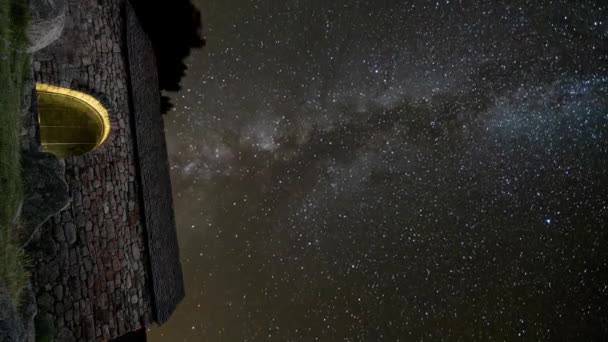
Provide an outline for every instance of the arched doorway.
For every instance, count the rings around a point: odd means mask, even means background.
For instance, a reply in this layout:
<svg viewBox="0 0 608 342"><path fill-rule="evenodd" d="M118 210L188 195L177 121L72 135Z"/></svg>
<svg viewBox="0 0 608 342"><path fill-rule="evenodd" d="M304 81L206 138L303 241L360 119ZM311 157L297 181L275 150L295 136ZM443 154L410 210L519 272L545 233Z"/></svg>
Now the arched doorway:
<svg viewBox="0 0 608 342"><path fill-rule="evenodd" d="M70 89L44 84L37 82L36 86L38 105L38 117L40 128L40 137L43 150L54 154L60 157L76 156L92 151L101 145L109 135L110 127L108 112L100 102L91 96L81 92Z"/></svg>

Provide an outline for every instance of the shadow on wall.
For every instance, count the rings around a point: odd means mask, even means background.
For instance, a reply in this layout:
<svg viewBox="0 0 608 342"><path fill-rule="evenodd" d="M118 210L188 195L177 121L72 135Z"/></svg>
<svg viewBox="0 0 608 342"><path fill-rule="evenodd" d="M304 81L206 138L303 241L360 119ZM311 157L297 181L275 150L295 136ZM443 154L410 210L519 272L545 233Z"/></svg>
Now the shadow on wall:
<svg viewBox="0 0 608 342"><path fill-rule="evenodd" d="M146 332L145 328L132 332L130 332L122 336L115 339L108 341L111 342L146 342L147 340Z"/></svg>
<svg viewBox="0 0 608 342"><path fill-rule="evenodd" d="M132 4L142 26L151 39L157 60L160 90L176 91L181 89L180 82L187 68L184 61L193 48L201 48L206 44L202 34L202 23L200 11L188 0L132 0ZM167 96L161 96L161 112L166 114L172 106Z"/></svg>

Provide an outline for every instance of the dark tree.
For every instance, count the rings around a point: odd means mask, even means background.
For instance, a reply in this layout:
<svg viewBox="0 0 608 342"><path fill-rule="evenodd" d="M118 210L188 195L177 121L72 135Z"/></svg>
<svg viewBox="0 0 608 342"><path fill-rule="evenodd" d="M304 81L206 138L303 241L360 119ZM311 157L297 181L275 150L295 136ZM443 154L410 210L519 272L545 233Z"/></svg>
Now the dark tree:
<svg viewBox="0 0 608 342"><path fill-rule="evenodd" d="M132 0L132 4L142 26L151 39L157 60L160 89L174 91L181 89L180 82L187 68L184 61L193 48L200 48L206 45L201 33L202 29L201 12L194 7L190 0ZM167 97L163 96L161 102L163 114L167 112L171 105Z"/></svg>

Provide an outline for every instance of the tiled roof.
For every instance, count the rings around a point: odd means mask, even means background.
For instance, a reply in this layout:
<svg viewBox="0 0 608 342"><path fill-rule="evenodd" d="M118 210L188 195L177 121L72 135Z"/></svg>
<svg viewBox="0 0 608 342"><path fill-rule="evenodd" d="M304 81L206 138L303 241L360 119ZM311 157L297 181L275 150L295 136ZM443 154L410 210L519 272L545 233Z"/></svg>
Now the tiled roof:
<svg viewBox="0 0 608 342"><path fill-rule="evenodd" d="M131 5L127 1L126 10L126 29L130 78L131 100L138 159L144 217L149 253L154 306L157 323L164 323L184 296L184 287L180 261L173 207L169 166L165 140L163 119L160 110L160 95L156 63L152 46L150 41L139 24Z"/></svg>

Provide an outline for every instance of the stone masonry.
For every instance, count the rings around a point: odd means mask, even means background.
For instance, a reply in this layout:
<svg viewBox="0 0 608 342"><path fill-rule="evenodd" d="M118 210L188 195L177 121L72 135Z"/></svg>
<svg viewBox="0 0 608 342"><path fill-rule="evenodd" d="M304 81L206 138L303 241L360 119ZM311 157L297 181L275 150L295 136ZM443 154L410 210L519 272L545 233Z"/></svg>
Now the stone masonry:
<svg viewBox="0 0 608 342"><path fill-rule="evenodd" d="M140 181L142 189L143 205L150 263L150 277L153 289L155 316L157 322L161 324L167 321L177 305L185 295L176 231L173 207L169 164L165 139L163 117L160 112L160 93L158 83L157 67L152 44L143 30L132 7L127 3L126 10L127 36L132 112L135 125L137 153L139 165Z"/></svg>
<svg viewBox="0 0 608 342"><path fill-rule="evenodd" d="M128 77L124 41L124 3L119 0L69 0L63 34L57 41L33 56L34 77L36 81L78 90L94 96L105 105L110 115L111 133L105 143L96 150L82 156L65 158L66 179L72 200L68 208L55 216L42 227L39 237L29 247L33 265L32 278L38 301L39 319L49 324L57 342L66 341L97 341L110 339L149 324L154 318L148 270L149 265L143 224L140 192L129 111Z"/></svg>

